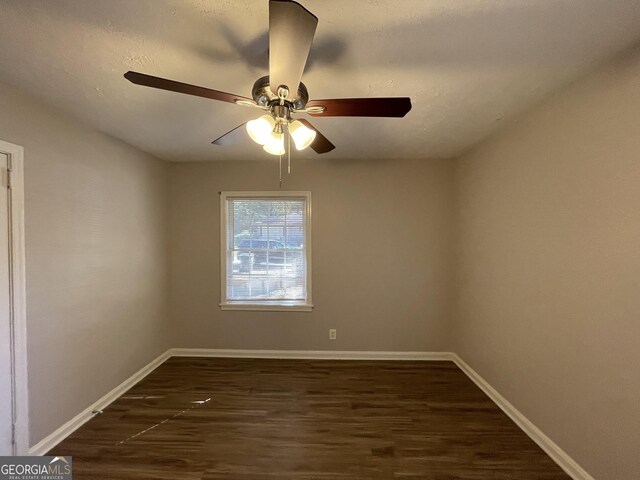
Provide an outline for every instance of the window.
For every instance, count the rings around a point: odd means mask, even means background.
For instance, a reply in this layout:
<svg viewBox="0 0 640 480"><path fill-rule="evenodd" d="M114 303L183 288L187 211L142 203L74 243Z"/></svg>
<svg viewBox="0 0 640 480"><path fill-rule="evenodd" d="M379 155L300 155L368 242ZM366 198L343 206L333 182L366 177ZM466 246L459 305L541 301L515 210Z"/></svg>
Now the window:
<svg viewBox="0 0 640 480"><path fill-rule="evenodd" d="M221 192L221 308L228 310L288 310L311 311L311 196L310 192Z"/></svg>

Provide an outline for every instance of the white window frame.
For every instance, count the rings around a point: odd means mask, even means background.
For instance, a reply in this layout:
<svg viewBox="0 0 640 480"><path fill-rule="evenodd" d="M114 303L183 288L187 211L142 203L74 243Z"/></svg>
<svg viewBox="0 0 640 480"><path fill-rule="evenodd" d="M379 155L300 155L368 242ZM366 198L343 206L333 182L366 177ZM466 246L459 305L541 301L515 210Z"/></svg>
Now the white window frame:
<svg viewBox="0 0 640 480"><path fill-rule="evenodd" d="M312 240L311 229L312 223L311 192L305 191L229 191L220 193L220 250L221 272L221 299L220 306L221 310L270 311L288 311L309 312L313 310L312 295ZM244 302L240 300L228 301L227 296L227 223L228 213L227 208L229 199L264 199L271 200L275 198L291 199L295 198L304 199L306 207L306 220L304 231L306 251L306 300L274 301L262 303L258 302Z"/></svg>

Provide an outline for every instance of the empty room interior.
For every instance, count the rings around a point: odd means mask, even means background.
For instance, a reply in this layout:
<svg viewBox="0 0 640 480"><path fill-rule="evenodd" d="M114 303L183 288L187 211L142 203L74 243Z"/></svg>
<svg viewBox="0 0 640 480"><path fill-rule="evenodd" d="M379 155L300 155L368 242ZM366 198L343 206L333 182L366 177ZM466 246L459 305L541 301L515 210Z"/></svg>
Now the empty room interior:
<svg viewBox="0 0 640 480"><path fill-rule="evenodd" d="M393 0L342 2L335 0L0 0L0 262L0 478L252 480L386 479L425 480L640 480L640 0Z"/></svg>

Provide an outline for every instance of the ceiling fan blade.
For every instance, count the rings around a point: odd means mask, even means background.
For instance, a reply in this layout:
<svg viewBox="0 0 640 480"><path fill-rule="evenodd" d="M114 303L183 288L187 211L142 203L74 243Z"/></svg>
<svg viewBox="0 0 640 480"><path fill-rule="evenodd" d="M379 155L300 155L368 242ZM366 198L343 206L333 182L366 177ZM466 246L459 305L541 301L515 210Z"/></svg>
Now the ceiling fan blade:
<svg viewBox="0 0 640 480"><path fill-rule="evenodd" d="M306 108L315 107L325 107L324 112L307 112L311 115L316 116L350 116L373 117L404 117L412 108L410 97L388 97L386 98L365 98L343 99L334 99L314 100L307 103Z"/></svg>
<svg viewBox="0 0 640 480"><path fill-rule="evenodd" d="M232 103L237 103L238 101L249 102L255 104L253 100L248 98L199 86L192 85L171 80L131 71L129 71L123 75L126 79L135 84L165 90L222 101Z"/></svg>
<svg viewBox="0 0 640 480"><path fill-rule="evenodd" d="M269 5L269 61L270 87L273 93L277 95L277 90L280 85L286 85L290 91L290 97L297 97L297 92L314 36L318 20L314 15L299 4L290 0L270 0Z"/></svg>
<svg viewBox="0 0 640 480"><path fill-rule="evenodd" d="M238 142L242 137L245 132L244 128L247 122L245 122L219 137L210 143L217 145L225 146L234 144Z"/></svg>
<svg viewBox="0 0 640 480"><path fill-rule="evenodd" d="M319 154L326 153L336 148L334 145L308 121L304 119L298 119L302 124L308 128L313 130L316 132L316 136L310 147Z"/></svg>

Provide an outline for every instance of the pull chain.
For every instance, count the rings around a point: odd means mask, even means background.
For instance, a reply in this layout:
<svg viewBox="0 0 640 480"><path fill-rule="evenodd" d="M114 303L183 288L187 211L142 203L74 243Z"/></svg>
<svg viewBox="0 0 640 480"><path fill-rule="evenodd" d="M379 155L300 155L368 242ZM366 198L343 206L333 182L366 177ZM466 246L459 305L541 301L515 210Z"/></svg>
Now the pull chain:
<svg viewBox="0 0 640 480"><path fill-rule="evenodd" d="M282 186L282 155L280 155L279 158L279 187L281 190Z"/></svg>
<svg viewBox="0 0 640 480"><path fill-rule="evenodd" d="M291 174L291 137L290 133L287 128L288 148L287 147L288 158L288 174Z"/></svg>

